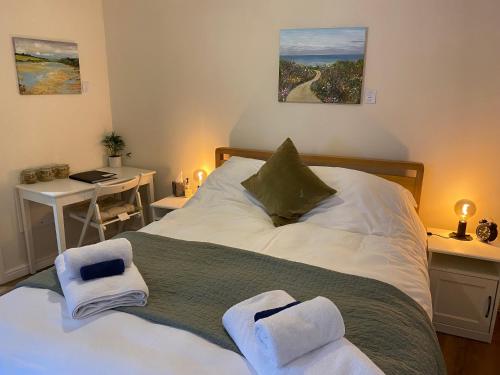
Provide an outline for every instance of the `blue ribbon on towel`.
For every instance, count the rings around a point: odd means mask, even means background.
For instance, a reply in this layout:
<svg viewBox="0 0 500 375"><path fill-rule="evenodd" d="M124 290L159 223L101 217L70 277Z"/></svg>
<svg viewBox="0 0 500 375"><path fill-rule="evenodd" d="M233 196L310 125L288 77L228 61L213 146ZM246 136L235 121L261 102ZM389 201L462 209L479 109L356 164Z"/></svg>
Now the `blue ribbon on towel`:
<svg viewBox="0 0 500 375"><path fill-rule="evenodd" d="M295 301L284 306L283 306L258 312L254 315L254 322L256 322L261 319L263 319L276 314L284 310L299 304L302 302L300 301Z"/></svg>
<svg viewBox="0 0 500 375"><path fill-rule="evenodd" d="M123 274L125 269L125 265L123 259L115 259L113 260L105 261L81 267L80 272L81 277L84 281Z"/></svg>

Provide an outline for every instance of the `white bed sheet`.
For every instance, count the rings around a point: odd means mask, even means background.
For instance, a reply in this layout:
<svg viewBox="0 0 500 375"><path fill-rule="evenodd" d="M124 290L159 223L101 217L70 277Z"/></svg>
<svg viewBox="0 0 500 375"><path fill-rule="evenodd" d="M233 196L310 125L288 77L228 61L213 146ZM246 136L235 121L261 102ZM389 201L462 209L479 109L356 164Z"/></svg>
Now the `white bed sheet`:
<svg viewBox="0 0 500 375"><path fill-rule="evenodd" d="M111 311L80 322L72 320L66 310L64 298L52 291L27 288L20 288L0 298L0 374L50 374L67 373L69 367L73 375L95 372L102 374L120 373L125 374L247 374L253 373L244 358L185 331L148 322L133 315ZM396 237L386 237L324 227L307 221L278 228L273 227L270 219L259 206L254 204L238 186L225 186L220 179L209 180L200 193L190 201L186 208L172 212L163 219L142 229L144 232L181 239L211 242L244 249L342 272L376 279L393 285L412 297L431 317L431 301L425 251L425 234L416 228Z"/></svg>

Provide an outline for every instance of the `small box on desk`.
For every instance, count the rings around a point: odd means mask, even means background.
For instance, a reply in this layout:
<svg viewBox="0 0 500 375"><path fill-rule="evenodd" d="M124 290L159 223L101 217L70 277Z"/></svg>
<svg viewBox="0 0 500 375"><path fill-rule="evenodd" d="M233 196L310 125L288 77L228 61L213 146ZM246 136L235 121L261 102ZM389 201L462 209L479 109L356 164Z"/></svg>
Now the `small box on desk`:
<svg viewBox="0 0 500 375"><path fill-rule="evenodd" d="M174 181L172 183L172 192L175 197L181 197L185 196L185 192L184 185L182 182L178 182Z"/></svg>

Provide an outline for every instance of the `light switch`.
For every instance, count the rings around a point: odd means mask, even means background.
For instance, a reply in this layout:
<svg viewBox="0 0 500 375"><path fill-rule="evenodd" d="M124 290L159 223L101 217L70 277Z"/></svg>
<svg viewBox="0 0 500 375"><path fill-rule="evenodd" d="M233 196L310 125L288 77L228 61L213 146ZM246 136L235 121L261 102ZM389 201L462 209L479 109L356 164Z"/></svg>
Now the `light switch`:
<svg viewBox="0 0 500 375"><path fill-rule="evenodd" d="M370 89L366 89L365 92L364 104L376 104L377 90Z"/></svg>
<svg viewBox="0 0 500 375"><path fill-rule="evenodd" d="M89 90L89 81L82 81L81 84L81 92L83 93L87 93Z"/></svg>

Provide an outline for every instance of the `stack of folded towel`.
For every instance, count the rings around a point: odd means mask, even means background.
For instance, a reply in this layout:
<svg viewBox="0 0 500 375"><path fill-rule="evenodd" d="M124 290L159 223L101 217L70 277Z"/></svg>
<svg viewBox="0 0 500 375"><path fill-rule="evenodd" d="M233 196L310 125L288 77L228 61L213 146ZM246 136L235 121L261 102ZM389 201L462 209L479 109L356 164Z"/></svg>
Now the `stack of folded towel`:
<svg viewBox="0 0 500 375"><path fill-rule="evenodd" d="M223 315L223 325L240 350L258 374L283 374L287 373L328 374L384 374L379 368L355 346L344 338L345 328L342 316L335 304L326 298L318 297L308 301L300 302L296 301L286 292L278 290L259 294L232 307Z"/></svg>
<svg viewBox="0 0 500 375"><path fill-rule="evenodd" d="M67 250L56 258L55 264L59 280L65 297L69 312L74 319L83 319L106 310L122 306L142 306L146 305L149 292L147 286L133 261L132 246L127 239L120 238L101 242L96 244Z"/></svg>

